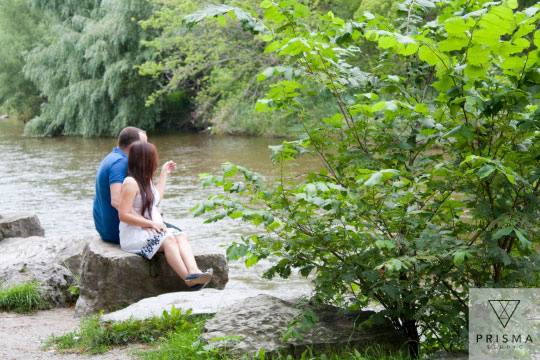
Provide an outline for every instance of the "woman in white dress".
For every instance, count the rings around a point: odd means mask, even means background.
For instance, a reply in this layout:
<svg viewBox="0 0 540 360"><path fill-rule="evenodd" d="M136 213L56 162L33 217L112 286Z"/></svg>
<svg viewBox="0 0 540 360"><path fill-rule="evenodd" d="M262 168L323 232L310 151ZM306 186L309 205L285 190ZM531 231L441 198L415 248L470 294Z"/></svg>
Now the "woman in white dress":
<svg viewBox="0 0 540 360"><path fill-rule="evenodd" d="M138 142L131 146L128 157L128 175L123 183L119 208L120 228L120 245L123 250L143 256L147 259L151 259L158 251L163 251L168 263L187 285L194 289L199 289L203 287L211 280L212 274L207 272L202 272L198 267L186 235L166 227L157 206L164 193L167 177L176 167L175 163L171 161L166 162L162 168L158 183L154 185L152 178L157 168L158 158L155 146L150 143Z"/></svg>

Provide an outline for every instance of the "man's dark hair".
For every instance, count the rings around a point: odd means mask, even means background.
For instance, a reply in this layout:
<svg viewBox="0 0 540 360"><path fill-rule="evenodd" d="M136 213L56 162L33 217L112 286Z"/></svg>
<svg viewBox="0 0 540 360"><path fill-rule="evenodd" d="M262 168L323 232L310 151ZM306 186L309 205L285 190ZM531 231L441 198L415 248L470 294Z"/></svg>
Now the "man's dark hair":
<svg viewBox="0 0 540 360"><path fill-rule="evenodd" d="M118 137L118 146L123 149L126 149L127 147L135 142L140 140L140 133L144 133L144 131L138 128L134 127L127 127L122 130L121 131Z"/></svg>

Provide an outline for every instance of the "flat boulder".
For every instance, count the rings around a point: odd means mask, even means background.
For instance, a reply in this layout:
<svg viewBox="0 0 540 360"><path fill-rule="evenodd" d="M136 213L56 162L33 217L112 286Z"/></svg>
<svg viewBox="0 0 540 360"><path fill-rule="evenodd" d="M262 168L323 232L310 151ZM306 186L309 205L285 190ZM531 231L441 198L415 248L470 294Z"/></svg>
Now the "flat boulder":
<svg viewBox="0 0 540 360"><path fill-rule="evenodd" d="M44 236L44 231L37 216L33 215L15 214L14 215L4 216L0 217L0 241L7 238L22 238L34 236Z"/></svg>
<svg viewBox="0 0 540 360"><path fill-rule="evenodd" d="M45 300L54 306L64 306L74 303L77 296L70 291L70 287L76 286L79 269L78 265L81 253L88 239L82 238L70 238L66 237L48 238L34 236L25 238L10 238L0 241L0 283L4 286L10 286L26 282L34 281L39 284Z"/></svg>
<svg viewBox="0 0 540 360"><path fill-rule="evenodd" d="M202 335L203 339L214 347L221 348L226 348L234 354L254 354L263 349L270 354L281 352L293 353L297 355L309 347L314 349L341 348L347 344L359 348L380 345L386 349L400 349L405 342L404 337L394 330L390 323L385 322L378 324L369 320L374 311L365 311L350 315L345 315L338 309L330 306L322 307L316 307L298 302L286 301L270 295L260 295L245 299L233 305L220 309L215 316L207 321ZM282 338L292 320L298 319L305 310L311 311L317 315L318 320L311 329L301 333L301 338L292 337Z"/></svg>
<svg viewBox="0 0 540 360"><path fill-rule="evenodd" d="M153 297L143 299L125 308L105 315L101 317L101 321L108 322L117 322L131 320L143 320L163 315L163 311L170 312L173 307L184 312L190 309L192 314L212 315L221 310L238 303L247 298L263 294L270 294L272 290L242 289L228 288L221 290L206 288L199 291L168 293ZM295 300L295 292L281 294L279 299L288 300Z"/></svg>
<svg viewBox="0 0 540 360"><path fill-rule="evenodd" d="M167 263L163 254L159 252L150 262L140 256L123 251L119 246L104 242L97 237L88 243L83 252L80 285L80 295L76 305L76 314L80 316L102 311L113 311L134 303L142 299L166 293L190 290ZM228 281L228 267L225 257L222 253L205 252L195 247L195 258L200 269L204 271L213 268L213 280L206 286L210 288L223 289Z"/></svg>

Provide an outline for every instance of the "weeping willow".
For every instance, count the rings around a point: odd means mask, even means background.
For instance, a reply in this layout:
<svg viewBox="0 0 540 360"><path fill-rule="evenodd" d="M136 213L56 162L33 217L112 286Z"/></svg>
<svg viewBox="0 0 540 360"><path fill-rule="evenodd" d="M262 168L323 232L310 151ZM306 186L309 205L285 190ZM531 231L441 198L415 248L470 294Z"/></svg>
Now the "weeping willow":
<svg viewBox="0 0 540 360"><path fill-rule="evenodd" d="M154 129L159 121L159 103L146 108L145 100L157 87L155 80L139 76L135 66L148 60L151 54L139 46L145 35L137 22L148 17L152 9L148 2L143 0L76 0L57 0L51 1L35 0L32 5L54 15L58 21L51 29L54 40L48 45L37 46L27 55L24 73L37 87L46 101L41 107L41 113L26 125L25 131L26 135L44 135L48 136L69 135L98 136L117 134L123 127L130 125L150 130Z"/></svg>

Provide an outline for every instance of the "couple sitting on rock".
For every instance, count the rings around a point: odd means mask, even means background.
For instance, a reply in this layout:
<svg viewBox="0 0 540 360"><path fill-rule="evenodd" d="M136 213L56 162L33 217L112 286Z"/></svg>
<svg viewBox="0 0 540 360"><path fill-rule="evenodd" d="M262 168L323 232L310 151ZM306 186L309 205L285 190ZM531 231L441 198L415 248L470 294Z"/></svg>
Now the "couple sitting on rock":
<svg viewBox="0 0 540 360"><path fill-rule="evenodd" d="M208 272L202 272L198 267L186 235L166 226L157 207L164 193L167 177L177 167L173 161L167 161L162 167L158 182L155 186L152 179L158 165L158 156L155 146L147 141L146 133L140 129L128 126L120 132L117 146L102 161L97 172L96 183L96 194L93 206L93 214L95 226L102 240L111 243L119 244L123 250L151 259L159 251L163 251L168 263L189 287L196 290L202 288L211 280L212 274Z"/></svg>

